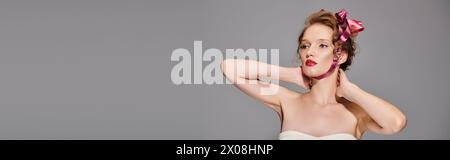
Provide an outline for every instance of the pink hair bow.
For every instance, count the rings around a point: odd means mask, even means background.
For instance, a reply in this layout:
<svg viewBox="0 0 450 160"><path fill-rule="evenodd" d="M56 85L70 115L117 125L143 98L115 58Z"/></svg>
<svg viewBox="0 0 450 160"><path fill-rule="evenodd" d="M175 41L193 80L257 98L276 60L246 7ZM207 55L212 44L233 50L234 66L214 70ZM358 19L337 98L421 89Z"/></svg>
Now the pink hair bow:
<svg viewBox="0 0 450 160"><path fill-rule="evenodd" d="M347 19L347 11L344 9L342 9L342 10L336 13L335 15L337 19L339 27L339 28L340 37L339 38L342 43L346 42L346 41L350 36L354 37L357 36L358 32L360 32L364 30L364 28L361 21L359 21L352 19Z"/></svg>

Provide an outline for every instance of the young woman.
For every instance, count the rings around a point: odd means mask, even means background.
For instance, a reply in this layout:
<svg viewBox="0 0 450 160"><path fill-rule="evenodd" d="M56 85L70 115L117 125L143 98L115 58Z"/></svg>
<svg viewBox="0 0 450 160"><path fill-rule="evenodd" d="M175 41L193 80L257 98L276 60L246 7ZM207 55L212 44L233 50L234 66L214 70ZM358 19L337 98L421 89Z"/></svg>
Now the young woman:
<svg viewBox="0 0 450 160"><path fill-rule="evenodd" d="M279 139L344 139L353 140L360 139L366 131L370 131L381 134L392 134L400 132L406 126L406 117L397 107L390 103L365 91L346 77L345 72L351 64L355 53L355 36L364 29L359 21L346 18L347 12L343 10L335 14L323 9L309 16L298 39L299 46L298 50L299 60L302 67L290 68L272 65L256 61L237 59L227 59L222 62L222 70L224 74L235 86L248 95L260 101L279 114L281 122L281 128ZM268 84L260 81L258 77L271 77L272 74L277 75L279 80L294 83L309 90L305 93L300 93L280 86L276 93L271 95L261 94L260 89L276 84Z"/></svg>

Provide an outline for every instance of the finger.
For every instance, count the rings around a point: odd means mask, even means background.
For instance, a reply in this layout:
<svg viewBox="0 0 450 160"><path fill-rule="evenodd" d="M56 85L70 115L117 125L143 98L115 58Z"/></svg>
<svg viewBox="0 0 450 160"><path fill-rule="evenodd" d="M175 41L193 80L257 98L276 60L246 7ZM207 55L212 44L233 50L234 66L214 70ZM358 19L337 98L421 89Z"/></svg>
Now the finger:
<svg viewBox="0 0 450 160"><path fill-rule="evenodd" d="M303 76L303 83L305 88L309 89L310 87L310 81L309 77Z"/></svg>
<svg viewBox="0 0 450 160"><path fill-rule="evenodd" d="M341 73L340 71L340 78L342 76L343 79L346 79L346 76L343 70L341 69L340 68Z"/></svg>

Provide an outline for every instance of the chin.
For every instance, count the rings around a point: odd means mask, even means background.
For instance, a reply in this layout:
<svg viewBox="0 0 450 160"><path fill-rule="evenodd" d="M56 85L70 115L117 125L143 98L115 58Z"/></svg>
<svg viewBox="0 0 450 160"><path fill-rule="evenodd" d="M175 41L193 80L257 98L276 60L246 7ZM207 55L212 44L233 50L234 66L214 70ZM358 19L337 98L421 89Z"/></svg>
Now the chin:
<svg viewBox="0 0 450 160"><path fill-rule="evenodd" d="M315 71L312 69L304 69L303 72L304 70L304 75L309 76L307 77L312 77L316 76L316 71Z"/></svg>
<svg viewBox="0 0 450 160"><path fill-rule="evenodd" d="M320 71L319 68L305 68L304 70L304 74L309 77L315 77L321 75L321 73L325 73L327 71Z"/></svg>

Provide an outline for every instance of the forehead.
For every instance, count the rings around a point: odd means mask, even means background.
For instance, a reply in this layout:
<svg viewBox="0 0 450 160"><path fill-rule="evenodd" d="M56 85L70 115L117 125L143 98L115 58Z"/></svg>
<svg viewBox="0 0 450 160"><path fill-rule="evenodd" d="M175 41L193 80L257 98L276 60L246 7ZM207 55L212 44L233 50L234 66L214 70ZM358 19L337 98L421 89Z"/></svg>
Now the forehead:
<svg viewBox="0 0 450 160"><path fill-rule="evenodd" d="M302 41L317 41L321 39L325 39L331 41L332 39L333 30L329 27L325 25L318 23L316 23L310 26L306 29L302 38Z"/></svg>

